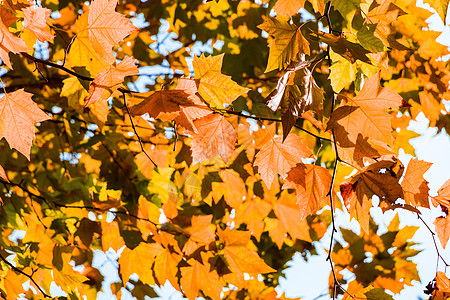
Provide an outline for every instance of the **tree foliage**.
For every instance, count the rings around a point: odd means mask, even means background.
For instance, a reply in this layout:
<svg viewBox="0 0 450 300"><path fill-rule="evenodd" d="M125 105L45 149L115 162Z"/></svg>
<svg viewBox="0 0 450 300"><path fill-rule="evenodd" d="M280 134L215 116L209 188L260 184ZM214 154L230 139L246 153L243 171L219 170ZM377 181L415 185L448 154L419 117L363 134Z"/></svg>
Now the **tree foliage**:
<svg viewBox="0 0 450 300"><path fill-rule="evenodd" d="M398 215L382 233L369 214L374 203L383 210L406 210L422 219L420 213L438 205L444 213L433 222L438 239L444 248L450 236L450 179L433 197L423 176L432 164L413 158L406 167L398 158L399 151L415 156L409 140L417 135L407 127L422 112L433 128L450 133L450 118L443 100L450 100L448 49L435 41L439 33L429 30L426 20L432 14L411 0L284 0L272 1L131 0L53 1L3 0L0 9L0 53L4 94L0 101L0 177L1 184L0 295L6 299L16 299L21 293L28 299L51 298L51 286L56 284L72 299L94 299L106 286L103 275L93 264L94 251L115 251L120 254L117 263L120 279L109 287L119 299L125 290L138 299L157 296L153 287L168 282L189 299L204 298L275 299L280 277L297 251L305 258L316 253L316 240L331 239L328 257L330 264L330 298L388 299L420 279L413 258L419 253L411 239L418 227L400 227ZM450 280L439 270L426 289L433 299L446 299L450 292ZM361 225L360 233L338 226L334 216L337 209L348 211ZM445 22L448 1L426 1ZM333 240L338 230L343 239Z"/></svg>

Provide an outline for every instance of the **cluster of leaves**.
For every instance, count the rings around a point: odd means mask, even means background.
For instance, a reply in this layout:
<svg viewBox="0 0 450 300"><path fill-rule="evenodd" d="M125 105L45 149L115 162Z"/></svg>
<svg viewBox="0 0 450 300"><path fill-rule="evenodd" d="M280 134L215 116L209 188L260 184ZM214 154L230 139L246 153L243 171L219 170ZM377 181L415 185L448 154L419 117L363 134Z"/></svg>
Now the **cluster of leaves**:
<svg viewBox="0 0 450 300"><path fill-rule="evenodd" d="M419 277L412 259L418 252L410 240L417 228L400 227L395 217L384 234L379 234L369 212L375 195L382 210L405 209L420 216L419 207L440 206L446 215L435 220L437 234L444 248L449 238L450 179L432 198L423 175L432 164L413 158L405 168L397 156L400 149L414 156L414 150L407 142L417 135L406 127L422 112L433 127L450 132L450 118L442 100L450 100L448 64L441 59L450 51L434 41L439 33L428 30L426 19L432 14L409 0L334 0L222 1L180 0L140 1L94 0L89 3L45 0L38 6L26 0L4 0L0 7L0 57L4 65L2 79L4 95L0 100L0 131L6 142L0 143L1 186L0 295L11 300L24 292L27 299L50 297L50 285L55 282L71 299L94 298L105 287L103 274L92 266L94 250L117 251L120 282L112 283L111 290L119 299L125 289L138 299L155 296L153 286L168 283L187 297L274 299L280 276L295 253L316 254L315 244L331 229L331 245L336 229L334 209L346 209L361 225L360 236L347 229L339 229L348 246L337 243L328 252L331 266L330 294L345 293L345 298L390 299L385 290L396 294ZM429 292L436 299L443 299L450 285L444 274L439 272ZM448 1L427 1L445 21ZM355 274L345 292L343 273ZM209 45L212 56L197 52L202 45ZM166 70L160 74L147 74L148 70ZM24 290L24 283L29 281L33 289ZM80 273L73 266L83 266Z"/></svg>

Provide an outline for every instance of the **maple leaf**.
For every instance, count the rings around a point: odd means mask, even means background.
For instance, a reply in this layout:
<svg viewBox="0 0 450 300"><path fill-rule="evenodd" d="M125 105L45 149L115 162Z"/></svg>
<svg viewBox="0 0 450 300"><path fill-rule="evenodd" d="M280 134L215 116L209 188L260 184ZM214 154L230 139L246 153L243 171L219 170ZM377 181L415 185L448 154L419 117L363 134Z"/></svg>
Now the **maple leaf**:
<svg viewBox="0 0 450 300"><path fill-rule="evenodd" d="M303 158L313 157L312 152L299 136L293 134L289 134L283 143L281 136L273 137L269 140L266 143L256 156L254 165L258 167L258 171L261 175L262 179L269 189L277 173L281 175L284 178L288 171L298 163Z"/></svg>
<svg viewBox="0 0 450 300"><path fill-rule="evenodd" d="M360 45L349 41L342 35L336 36L332 34L319 31L318 33L309 33L311 38L327 44L331 47L334 52L340 55L352 63L352 64L359 60L366 63L371 63L369 58L366 54L370 52L366 50Z"/></svg>
<svg viewBox="0 0 450 300"><path fill-rule="evenodd" d="M367 166L352 177L344 181L340 186L340 190L346 206L352 217L356 218L360 224L363 231L369 233L369 211L372 206L372 196L376 195L380 198L380 202L393 203L399 198L403 198L403 191L398 181L403 172L403 168L400 162L394 157L390 158L385 158Z"/></svg>
<svg viewBox="0 0 450 300"><path fill-rule="evenodd" d="M192 146L191 147L193 163L201 162L207 159L211 159L218 155L222 158L225 163L228 163L228 161L235 148L235 145L237 141L237 133L232 124L221 115L219 114L210 114L206 116L196 120L194 122L195 127L198 128L198 132L193 134Z"/></svg>
<svg viewBox="0 0 450 300"><path fill-rule="evenodd" d="M217 233L219 237L225 244L225 246L222 250L223 254L230 269L233 272L243 280L245 272L252 275L274 272L275 270L268 266L259 256L257 252L249 248L248 245L250 242L250 232L233 230L228 229L222 230L219 227Z"/></svg>
<svg viewBox="0 0 450 300"><path fill-rule="evenodd" d="M185 92L194 105L192 106L181 106L181 110L180 114L175 117L174 121L178 124L195 133L199 132L198 131L193 121L196 119L203 117L213 112L197 95L197 85L194 79L186 78L180 78L177 83L176 90L180 90Z"/></svg>
<svg viewBox="0 0 450 300"><path fill-rule="evenodd" d="M435 230L443 248L445 249L445 248L450 237L450 216L449 218L448 215L444 217L438 217L434 220L433 224L435 225Z"/></svg>
<svg viewBox="0 0 450 300"><path fill-rule="evenodd" d="M178 281L176 275L178 271L177 265L181 261L182 257L176 253L173 253L167 249L166 249L156 257L154 266L155 276L158 281L159 285L164 285L167 279L174 288L180 291Z"/></svg>
<svg viewBox="0 0 450 300"><path fill-rule="evenodd" d="M199 290L202 290L205 295L218 300L220 299L220 294L222 290L224 284L219 278L218 274L215 270L210 272L203 264L194 259L192 259L187 262L191 265L188 267L181 268L181 285L186 296L190 300L194 300L198 295Z"/></svg>
<svg viewBox="0 0 450 300"><path fill-rule="evenodd" d="M438 194L438 196L432 197L433 205L436 206L439 204L450 209L450 179L449 179L441 186L437 192Z"/></svg>
<svg viewBox="0 0 450 300"><path fill-rule="evenodd" d="M273 9L277 15L293 16L293 15L297 14L300 9L303 8L304 4L305 4L306 0L278 0L274 6L273 5Z"/></svg>
<svg viewBox="0 0 450 300"><path fill-rule="evenodd" d="M115 59L111 48L115 46L121 41L130 34L139 30L122 14L115 12L118 0L94 0L90 3L86 30L89 32L89 39L93 48L101 58L110 64L114 63Z"/></svg>
<svg viewBox="0 0 450 300"><path fill-rule="evenodd" d="M8 28L10 21L8 21L9 16L13 16L8 12L1 8L0 29L0 58L8 67L12 69L12 66L9 57L9 52L17 53L29 51L30 50L26 45L24 41L20 38L11 33Z"/></svg>
<svg viewBox="0 0 450 300"><path fill-rule="evenodd" d="M309 227L307 221L303 218L306 217L305 212L305 208L303 207L303 203L299 203L297 199L290 194L285 191L281 195L279 199L275 204L274 209L275 214L277 217L281 226L289 233L292 238L312 242L309 232ZM287 174L294 174L296 168L294 168Z"/></svg>
<svg viewBox="0 0 450 300"><path fill-rule="evenodd" d="M96 50L92 47L89 36L89 31L86 29L88 25L88 14L84 13L77 19L74 26L75 32L77 32L76 37L73 42L70 48L68 56L68 61L72 67L77 66L84 67L92 75L97 74L104 71L108 69L115 60L109 63L100 57Z"/></svg>
<svg viewBox="0 0 450 300"><path fill-rule="evenodd" d="M145 97L146 93L144 95L145 99L130 108L130 115L142 115L146 113L151 117L163 120L172 120L179 115L183 106L191 106L195 105L189 97L189 94L182 90L160 90L162 91L150 92L149 96ZM136 97L130 100L132 101L136 101Z"/></svg>
<svg viewBox="0 0 450 300"><path fill-rule="evenodd" d="M155 284L152 272L149 272L154 262L155 257L163 252L164 250L160 244L156 243L150 244L145 243L141 243L133 249L125 248L122 252L118 261L120 265L120 273L123 281L128 282L130 276L134 273L138 275L140 280L145 283L151 285ZM138 265L134 263L136 260L140 262Z"/></svg>
<svg viewBox="0 0 450 300"><path fill-rule="evenodd" d="M24 91L24 88L10 93L6 93L0 100L0 138L4 137L12 149L13 147L30 160L30 151L35 134L34 123L41 122L50 119L48 115L41 110L36 103L32 101L32 94Z"/></svg>
<svg viewBox="0 0 450 300"><path fill-rule="evenodd" d="M227 76L221 73L224 54L216 56L212 56L205 57L203 54L199 57L194 57L193 64L195 79L199 80L198 89L199 94L211 107L223 107L223 104L230 104L241 95L247 92L249 89L240 86L230 78L232 76Z"/></svg>
<svg viewBox="0 0 450 300"><path fill-rule="evenodd" d="M331 184L331 173L326 169L316 165L299 163L287 173L285 185L283 185L283 189L294 188L296 191L297 203L299 207L299 219L302 220L307 216L316 212L320 209L322 202L329 203L329 198L328 194Z"/></svg>
<svg viewBox="0 0 450 300"><path fill-rule="evenodd" d="M211 223L213 216L211 215L206 215L204 216L192 216L192 226L189 231L190 235L189 239L184 246L183 251L187 255L191 255L198 247L207 245L215 240L215 236L214 231L211 230L211 227L215 227Z"/></svg>
<svg viewBox="0 0 450 300"><path fill-rule="evenodd" d="M404 104L402 97L388 87L380 87L380 74L378 73L365 81L362 89L354 99L346 98L346 104L339 107L333 112L327 126L327 130L333 130L340 145L346 147L355 145L359 134L388 144L392 142L391 127L390 122L391 116L385 111L390 108L398 108Z"/></svg>
<svg viewBox="0 0 450 300"><path fill-rule="evenodd" d="M302 34L300 27L289 23L289 17L279 16L275 18L266 18L264 22L257 27L275 37L269 45L270 48L267 66L265 73L276 69L281 70L293 61L299 61L298 53L310 54L309 43Z"/></svg>
<svg viewBox="0 0 450 300"><path fill-rule="evenodd" d="M132 57L127 57L117 64L118 65L114 64L107 70L98 74L92 82L91 82L89 90L89 95L86 97L84 106L86 107L91 105L100 100L107 100L117 89L121 85L124 80L124 76L130 76L135 75L140 72L135 64L135 59Z"/></svg>
<svg viewBox="0 0 450 300"><path fill-rule="evenodd" d="M46 8L40 7L35 8L33 5L22 10L24 15L24 19L23 23L24 29L27 29L34 33L38 40L41 42L51 41L54 36L49 31L48 27L46 23L51 14L51 10Z"/></svg>
<svg viewBox="0 0 450 300"><path fill-rule="evenodd" d="M432 163L427 162L416 159L418 158L413 158L409 163L403 180L401 184L403 190L405 203L416 206L420 206L429 208L428 194L429 190L428 183L423 177L424 173L432 166Z"/></svg>

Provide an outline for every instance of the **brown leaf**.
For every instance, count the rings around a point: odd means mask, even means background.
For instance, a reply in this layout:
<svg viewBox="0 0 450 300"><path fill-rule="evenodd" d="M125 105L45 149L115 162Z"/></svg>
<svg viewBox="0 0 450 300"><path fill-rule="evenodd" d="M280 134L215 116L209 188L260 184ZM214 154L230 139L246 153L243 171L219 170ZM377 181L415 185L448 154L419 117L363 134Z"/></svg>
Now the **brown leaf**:
<svg viewBox="0 0 450 300"><path fill-rule="evenodd" d="M385 158L365 167L364 169L345 181L340 186L340 190L346 206L351 216L356 218L360 224L363 231L369 233L369 211L372 206L372 196L376 195L380 198L380 202L393 203L399 198L403 198L403 191L398 181L403 171L401 163L394 157L390 159Z"/></svg>

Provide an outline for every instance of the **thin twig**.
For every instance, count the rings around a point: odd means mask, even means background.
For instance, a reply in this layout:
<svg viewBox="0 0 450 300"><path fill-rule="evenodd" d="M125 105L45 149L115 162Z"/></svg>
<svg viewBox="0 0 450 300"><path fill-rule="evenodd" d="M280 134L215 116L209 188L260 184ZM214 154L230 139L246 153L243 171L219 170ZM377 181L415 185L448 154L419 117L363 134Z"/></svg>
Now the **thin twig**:
<svg viewBox="0 0 450 300"><path fill-rule="evenodd" d="M261 121L265 121L282 122L282 120L273 118L260 117L249 115L242 114L241 112L229 111L228 111L225 113L236 115L242 117L256 120ZM319 136L307 130L296 124L294 126L300 130L318 139L331 142L333 140L323 137Z"/></svg>
<svg viewBox="0 0 450 300"><path fill-rule="evenodd" d="M53 298L45 292L37 283L32 277L32 275L29 275L16 267L11 263L4 257L0 254L0 259L4 261L7 265L11 267L12 270L25 276L30 279L30 280L38 289L43 295L46 298ZM33 273L34 275L34 272Z"/></svg>
<svg viewBox="0 0 450 300"><path fill-rule="evenodd" d="M125 93L123 93L124 104L124 108L125 108L127 112L134 132L138 140L142 151L152 163L154 166L154 167L158 168L158 166L152 159L146 151L145 152L144 146L140 137L138 133L137 132L133 119L130 113L130 111L127 105Z"/></svg>
<svg viewBox="0 0 450 300"><path fill-rule="evenodd" d="M426 227L429 231L431 233L435 248L436 251L438 256L438 260L441 259L445 265L445 267L449 267L450 266L443 257L440 253L435 237L436 234L435 233L423 219L420 215L420 214L417 213L417 216L422 222Z"/></svg>

